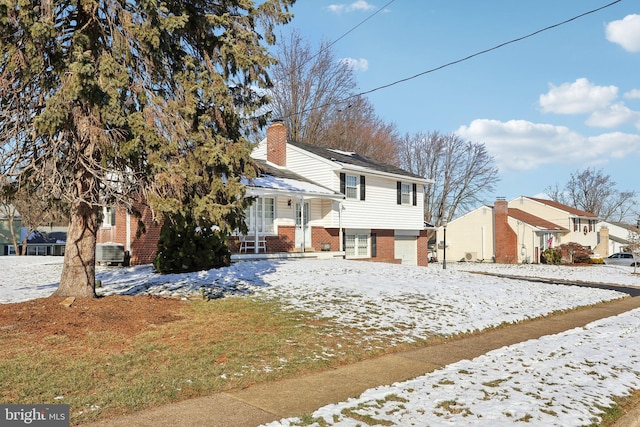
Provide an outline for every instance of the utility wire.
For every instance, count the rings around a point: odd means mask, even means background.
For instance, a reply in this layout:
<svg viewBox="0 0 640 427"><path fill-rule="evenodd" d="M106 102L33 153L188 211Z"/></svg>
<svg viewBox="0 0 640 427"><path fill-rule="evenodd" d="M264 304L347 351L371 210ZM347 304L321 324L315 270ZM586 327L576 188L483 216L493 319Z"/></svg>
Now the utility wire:
<svg viewBox="0 0 640 427"><path fill-rule="evenodd" d="M465 57L425 71L412 76L398 80L388 84L384 85L362 92L350 96L338 101L307 109L291 115L297 115L335 104L339 104L355 98L397 85L451 66L471 59L478 56L485 54L503 47L526 39L532 37L541 33L561 26L586 16L600 11L621 2L623 0L616 0L598 8L591 10L558 23L546 27L526 35L508 41L487 49L477 52Z"/></svg>
<svg viewBox="0 0 640 427"><path fill-rule="evenodd" d="M324 52L328 50L339 41L341 40L378 14L384 10L390 5L396 1L394 0L390 0L390 1L363 20L343 34L333 41L322 48L317 53L310 57L301 64L293 71L291 71L290 75L299 70L308 63L317 57Z"/></svg>

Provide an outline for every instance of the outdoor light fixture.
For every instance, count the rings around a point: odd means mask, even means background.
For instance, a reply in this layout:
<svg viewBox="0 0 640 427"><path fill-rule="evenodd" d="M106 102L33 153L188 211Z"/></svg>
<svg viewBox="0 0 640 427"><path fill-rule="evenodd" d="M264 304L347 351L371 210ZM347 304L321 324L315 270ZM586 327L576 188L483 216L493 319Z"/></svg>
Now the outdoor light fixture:
<svg viewBox="0 0 640 427"><path fill-rule="evenodd" d="M445 220L444 219L442 223L443 227L443 269L446 269L446 249L447 245L446 240L446 233L447 221Z"/></svg>
<svg viewBox="0 0 640 427"><path fill-rule="evenodd" d="M287 203L287 204L290 208L292 204L292 200L290 198Z"/></svg>

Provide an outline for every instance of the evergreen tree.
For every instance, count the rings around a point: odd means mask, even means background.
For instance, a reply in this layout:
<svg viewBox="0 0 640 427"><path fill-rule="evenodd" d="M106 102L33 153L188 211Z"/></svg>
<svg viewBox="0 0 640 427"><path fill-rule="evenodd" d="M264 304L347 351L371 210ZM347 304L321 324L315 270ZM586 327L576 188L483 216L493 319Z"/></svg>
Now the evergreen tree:
<svg viewBox="0 0 640 427"><path fill-rule="evenodd" d="M56 296L95 296L95 246L101 206L106 203L128 206L145 199L158 214L190 214L198 225L216 224L223 233L238 227L246 204L241 175L251 176L253 172L246 166L251 147L242 134L243 127L253 130L266 124L266 117L255 114L268 100L254 89L272 85L266 71L274 62L263 43L274 43L273 27L290 19L288 8L295 0L265 0L256 5L250 0L147 0L98 0L83 2L72 0L4 0L0 6L0 182L14 182L34 188L43 188L48 197L64 200L70 208L70 223L63 270Z"/></svg>
<svg viewBox="0 0 640 427"><path fill-rule="evenodd" d="M193 218L178 213L166 217L162 227L158 243L158 251L153 263L156 270L161 273L173 273L190 272L222 267L230 264L230 253L226 240L226 235L212 226L204 227L197 226Z"/></svg>

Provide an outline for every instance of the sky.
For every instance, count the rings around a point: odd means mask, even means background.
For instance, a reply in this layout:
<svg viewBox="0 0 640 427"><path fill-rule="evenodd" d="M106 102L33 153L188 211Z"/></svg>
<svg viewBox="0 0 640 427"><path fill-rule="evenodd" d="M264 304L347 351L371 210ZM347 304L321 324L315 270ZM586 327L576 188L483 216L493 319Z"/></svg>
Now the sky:
<svg viewBox="0 0 640 427"><path fill-rule="evenodd" d="M355 1L299 0L293 5L293 21L279 29L285 34L295 29L315 48L321 41L336 42L332 47L336 58L352 63L360 93L366 92L379 117L387 123L395 123L401 135L437 131L444 134L454 133L468 141L483 143L494 158L501 178L494 193L487 195L487 204L499 197L537 196L556 183L562 188L574 172L593 167L609 175L619 191L639 191L636 168L640 155L640 3L634 0L621 0L599 11L452 65L447 65L610 4L615 0L476 1L472 0L359 0ZM382 89L376 89L419 74L423 75Z"/></svg>
<svg viewBox="0 0 640 427"><path fill-rule="evenodd" d="M96 291L101 295L147 295L200 298L204 295L245 295L251 292L255 298L276 299L293 312L305 311L318 318L329 319L345 328L340 334L353 330L361 331L352 340L365 348L377 345L382 337L392 345L419 340L438 334L447 336L491 327L623 297L622 293L610 290L507 279L469 271L638 286L640 280L631 267L593 266L586 268L532 264L514 265L487 263L449 263L447 271L436 265L424 267L334 259L326 260L302 260L271 260L234 263L229 267L185 274L159 275L149 265L121 268L97 267L96 277L103 285ZM388 421L395 425L450 425L511 426L517 419L528 419L528 425L575 426L591 424L598 415L597 405L604 407L611 405L613 396L624 396L640 387L640 308L594 322L584 327L497 349L479 357L454 363L415 379L365 391L360 397L319 408L312 416L325 418L326 425L355 426L363 423L349 414L359 413ZM3 304L48 296L57 288L63 257L0 257L0 310ZM279 357L277 363L245 367L247 371L235 372L228 368L221 376L222 380L258 369L286 369L289 360ZM84 404L98 409L109 404L103 397L93 393L86 395ZM319 346L315 357L328 358L335 357L341 348ZM269 424L273 426L301 425L294 419L286 419ZM64 403L65 396L53 393L42 397ZM177 396L188 387L189 377L183 383L178 380ZM442 402L456 402L449 407Z"/></svg>

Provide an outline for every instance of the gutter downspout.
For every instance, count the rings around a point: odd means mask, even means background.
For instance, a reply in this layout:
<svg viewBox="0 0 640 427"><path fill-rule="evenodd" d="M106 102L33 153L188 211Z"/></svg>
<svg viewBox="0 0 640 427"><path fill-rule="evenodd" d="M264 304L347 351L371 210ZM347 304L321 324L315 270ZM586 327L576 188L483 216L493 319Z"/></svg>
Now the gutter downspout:
<svg viewBox="0 0 640 427"><path fill-rule="evenodd" d="M302 239L301 252L303 253L305 252L306 240L306 236L305 217L304 213L305 209L305 203L304 196L301 196L301 230L302 236L301 234Z"/></svg>

